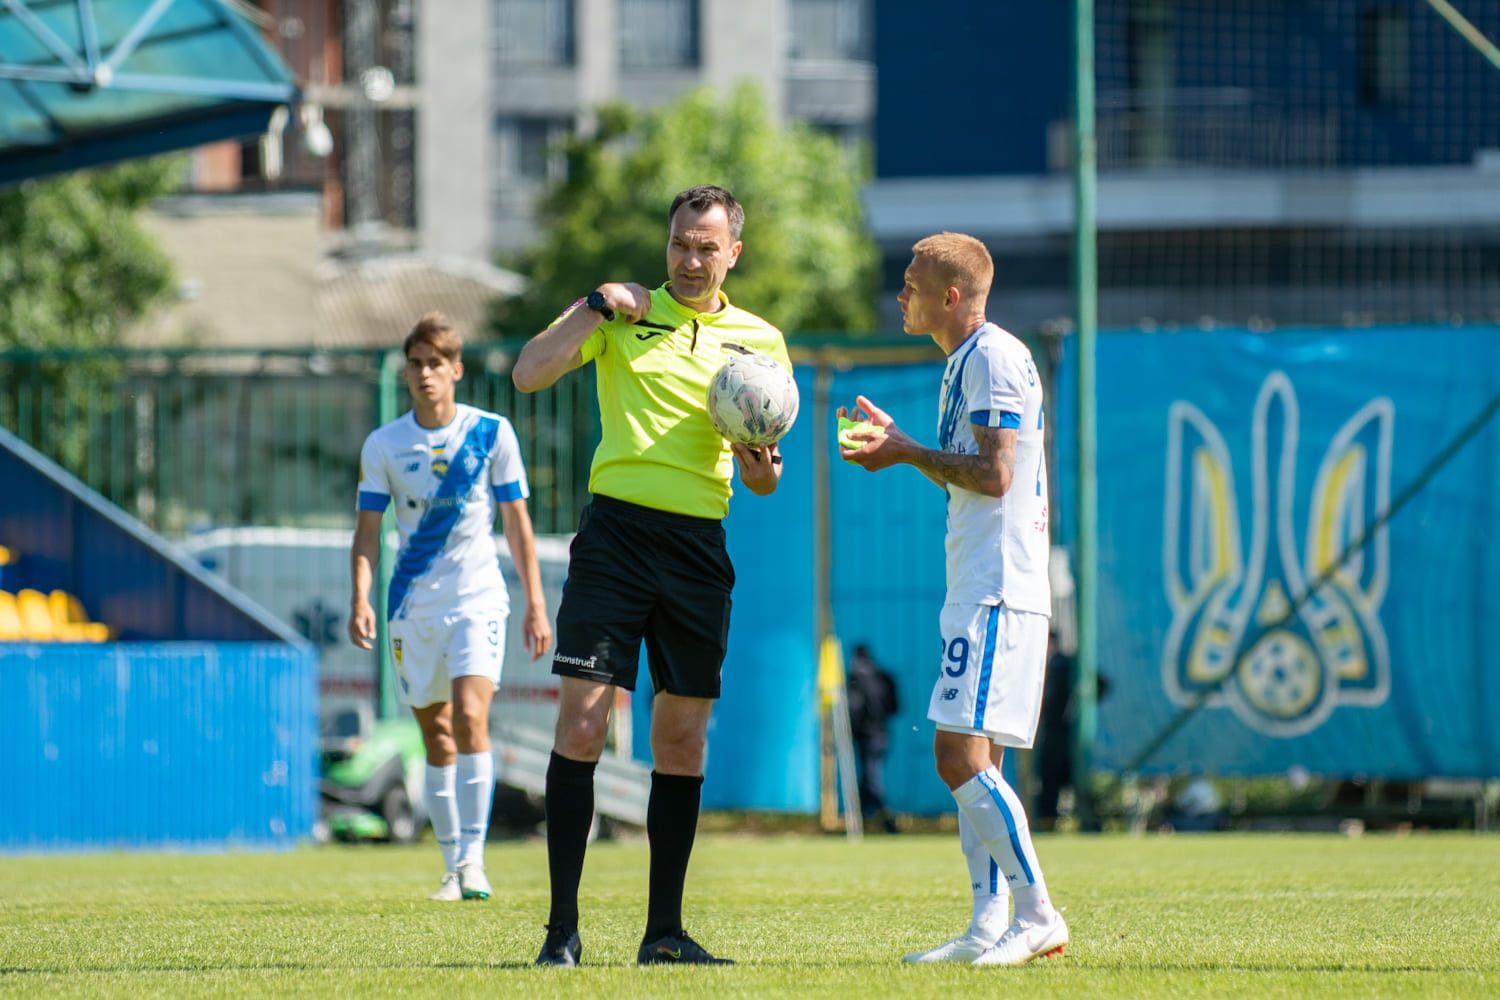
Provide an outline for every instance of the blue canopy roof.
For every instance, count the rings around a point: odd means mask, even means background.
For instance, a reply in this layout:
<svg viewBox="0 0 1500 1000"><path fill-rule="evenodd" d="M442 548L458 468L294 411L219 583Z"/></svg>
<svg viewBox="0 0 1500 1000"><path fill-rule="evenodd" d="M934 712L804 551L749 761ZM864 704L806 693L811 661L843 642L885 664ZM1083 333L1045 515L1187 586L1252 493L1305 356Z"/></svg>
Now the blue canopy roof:
<svg viewBox="0 0 1500 1000"><path fill-rule="evenodd" d="M296 99L297 90L291 73L246 17L227 0L0 0L0 184L232 138L263 134L275 109Z"/></svg>

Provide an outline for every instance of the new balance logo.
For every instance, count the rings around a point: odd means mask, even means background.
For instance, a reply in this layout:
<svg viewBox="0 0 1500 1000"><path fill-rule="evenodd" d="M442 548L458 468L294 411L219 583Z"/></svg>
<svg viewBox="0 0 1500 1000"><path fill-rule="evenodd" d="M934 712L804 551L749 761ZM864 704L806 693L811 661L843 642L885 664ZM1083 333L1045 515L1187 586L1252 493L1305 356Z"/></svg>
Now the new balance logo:
<svg viewBox="0 0 1500 1000"><path fill-rule="evenodd" d="M951 701L956 699L959 689L955 688L947 688L943 690L942 697L943 701Z"/></svg>
<svg viewBox="0 0 1500 1000"><path fill-rule="evenodd" d="M418 471L422 463L418 462L413 462L406 466L405 472L410 473Z"/></svg>

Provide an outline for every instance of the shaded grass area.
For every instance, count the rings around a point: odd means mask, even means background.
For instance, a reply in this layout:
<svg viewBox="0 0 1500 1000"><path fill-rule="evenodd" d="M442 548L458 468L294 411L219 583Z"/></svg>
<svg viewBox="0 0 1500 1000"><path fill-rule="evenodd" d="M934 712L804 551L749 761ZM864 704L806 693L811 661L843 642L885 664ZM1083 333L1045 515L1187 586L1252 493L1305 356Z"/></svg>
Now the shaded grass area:
<svg viewBox="0 0 1500 1000"><path fill-rule="evenodd" d="M901 966L900 954L935 944L960 930L969 916L966 878L955 835L873 838L857 845L823 837L739 837L721 834L702 837L689 875L688 930L710 949L740 960L733 969L636 968L633 963L644 920L647 852L641 841L596 844L589 852L582 897L584 969L533 969L547 907L545 848L538 842L491 844L486 858L497 896L488 903L437 904L424 901L439 875L436 848L310 848L280 855L97 855L0 858L0 994L39 996L627 996L749 996L846 997L987 996L1022 991L1050 996L1500 996L1500 838L1456 834L1348 839L1332 836L1042 837L1037 844L1053 895L1065 909L1074 936L1066 957L1018 970Z"/></svg>

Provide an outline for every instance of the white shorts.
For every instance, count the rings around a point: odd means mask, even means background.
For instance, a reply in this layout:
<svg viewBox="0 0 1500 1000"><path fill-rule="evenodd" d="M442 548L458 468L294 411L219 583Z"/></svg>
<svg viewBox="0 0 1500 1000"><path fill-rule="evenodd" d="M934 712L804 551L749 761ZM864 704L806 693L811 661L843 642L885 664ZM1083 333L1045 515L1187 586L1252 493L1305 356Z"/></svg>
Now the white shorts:
<svg viewBox="0 0 1500 1000"><path fill-rule="evenodd" d="M943 607L940 619L943 648L942 661L927 715L940 730L981 735L1002 746L1028 748L1033 745L1038 725L1045 672L1049 620L1046 615L1012 610L1003 605L970 605L948 604Z"/></svg>
<svg viewBox="0 0 1500 1000"><path fill-rule="evenodd" d="M498 688L503 662L507 615L479 612L418 619L395 619L388 623L393 665L400 689L401 702L411 707L418 708L450 701L452 680L464 676L484 676Z"/></svg>

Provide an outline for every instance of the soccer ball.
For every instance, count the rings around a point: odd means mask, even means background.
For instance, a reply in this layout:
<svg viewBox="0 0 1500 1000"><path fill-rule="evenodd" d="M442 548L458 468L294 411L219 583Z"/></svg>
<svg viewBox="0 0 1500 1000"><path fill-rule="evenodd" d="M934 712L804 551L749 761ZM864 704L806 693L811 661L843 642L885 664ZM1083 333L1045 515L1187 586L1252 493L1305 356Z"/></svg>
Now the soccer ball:
<svg viewBox="0 0 1500 1000"><path fill-rule="evenodd" d="M780 364L768 356L757 354L734 354L728 359L711 380L708 391L707 406L710 419L720 434L730 441L756 447L776 443L790 430L798 413L799 393L791 374Z"/></svg>

